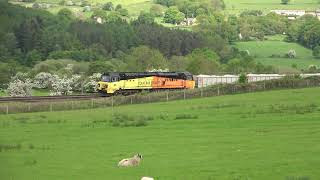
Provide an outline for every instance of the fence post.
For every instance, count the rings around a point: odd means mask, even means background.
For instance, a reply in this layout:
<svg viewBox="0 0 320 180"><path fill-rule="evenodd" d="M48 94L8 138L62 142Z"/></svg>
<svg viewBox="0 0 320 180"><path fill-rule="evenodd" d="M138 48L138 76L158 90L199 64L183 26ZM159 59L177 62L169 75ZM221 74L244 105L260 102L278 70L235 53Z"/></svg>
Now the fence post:
<svg viewBox="0 0 320 180"><path fill-rule="evenodd" d="M91 99L91 105L93 109L94 106L94 99Z"/></svg>
<svg viewBox="0 0 320 180"><path fill-rule="evenodd" d="M31 105L32 104L28 103L28 112L32 111L31 110Z"/></svg>
<svg viewBox="0 0 320 180"><path fill-rule="evenodd" d="M219 85L217 91L218 96L220 96L220 90Z"/></svg>
<svg viewBox="0 0 320 180"><path fill-rule="evenodd" d="M9 105L7 103L6 110L6 114L9 114Z"/></svg>
<svg viewBox="0 0 320 180"><path fill-rule="evenodd" d="M74 102L72 100L71 104L72 106L72 111L74 108Z"/></svg>
<svg viewBox="0 0 320 180"><path fill-rule="evenodd" d="M169 93L170 92L166 91L166 99L168 102L169 98Z"/></svg>
<svg viewBox="0 0 320 180"><path fill-rule="evenodd" d="M202 98L203 96L203 88L200 89L201 95Z"/></svg>
<svg viewBox="0 0 320 180"><path fill-rule="evenodd" d="M50 112L54 111L53 110L53 106L51 102L50 104Z"/></svg>
<svg viewBox="0 0 320 180"><path fill-rule="evenodd" d="M133 104L133 96L130 96L130 104Z"/></svg>
<svg viewBox="0 0 320 180"><path fill-rule="evenodd" d="M265 86L265 80L263 84L263 87L264 91L266 87L265 88L266 84Z"/></svg>
<svg viewBox="0 0 320 180"><path fill-rule="evenodd" d="M183 92L184 92L184 101L186 98L186 93L185 88Z"/></svg>

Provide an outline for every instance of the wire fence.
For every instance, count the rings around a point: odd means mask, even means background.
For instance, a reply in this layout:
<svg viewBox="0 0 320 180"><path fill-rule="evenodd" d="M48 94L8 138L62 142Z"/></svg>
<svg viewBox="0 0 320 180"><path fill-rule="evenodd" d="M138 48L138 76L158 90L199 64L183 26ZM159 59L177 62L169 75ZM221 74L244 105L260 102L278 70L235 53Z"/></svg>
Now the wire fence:
<svg viewBox="0 0 320 180"><path fill-rule="evenodd" d="M136 104L158 102L163 102L175 100L182 100L205 97L209 97L233 94L255 92L279 89L297 88L316 87L320 87L320 77L311 77L306 79L300 79L288 78L244 84L222 84L201 88L189 90L167 91L148 93L142 93L129 96L116 96L86 100L80 100L52 101L30 102L31 103L23 102L13 102L0 104L0 114L13 114L17 113L40 112L50 112L57 111L76 110L85 109L104 108L130 104Z"/></svg>

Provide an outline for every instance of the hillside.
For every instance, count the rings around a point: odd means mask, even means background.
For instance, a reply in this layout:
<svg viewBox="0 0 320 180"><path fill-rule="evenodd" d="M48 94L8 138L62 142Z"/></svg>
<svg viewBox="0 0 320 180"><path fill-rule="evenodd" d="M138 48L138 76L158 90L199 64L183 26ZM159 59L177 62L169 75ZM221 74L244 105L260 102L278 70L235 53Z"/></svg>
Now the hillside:
<svg viewBox="0 0 320 180"><path fill-rule="evenodd" d="M286 90L236 95L162 103L134 105L90 110L62 112L58 115L54 113L35 113L0 116L0 130L1 144L0 161L5 163L0 163L0 176L4 179L53 179L102 179L125 180L139 179L143 176L151 176L157 179L177 179L182 180L209 179L280 179L291 177L295 179L304 178L315 179L320 176L319 168L319 161L317 154L320 150L320 146L316 143L320 137L319 128L320 104L318 100L320 96L318 88ZM117 167L118 160L131 156L136 153L141 153L144 158L140 167L127 169ZM147 119L147 124L141 123L139 128L129 124L119 127L115 123L117 119L123 122L129 122L131 118L139 122Z"/></svg>
<svg viewBox="0 0 320 180"><path fill-rule="evenodd" d="M255 57L255 60L262 63L266 65L272 65L276 67L281 73L294 72L300 71L302 69L307 69L311 65L320 65L320 60L314 58L312 54L312 50L306 48L296 43L283 42L283 37L279 36L269 37L269 40L261 41L256 41L240 42L236 43L236 47L242 50L248 50L251 55ZM293 59L287 58L285 57L289 50L296 50L297 57Z"/></svg>
<svg viewBox="0 0 320 180"><path fill-rule="evenodd" d="M238 14L243 11L250 10L261 10L267 14L270 10L281 9L316 10L320 8L320 5L317 0L295 0L288 4L290 5L284 5L280 4L280 0L235 0L224 0L226 6L225 13L232 14ZM124 8L128 9L130 15L134 16L138 16L141 11L148 11L151 6L155 4L153 0L107 0L109 1L103 0L86 0L91 4L102 4L107 2L111 2L115 4L121 4ZM41 3L50 3L57 4L62 0L36 0L36 2ZM50 9L50 11L54 12L63 7L59 6L58 7ZM76 11L81 9L80 7L76 8L68 7Z"/></svg>
<svg viewBox="0 0 320 180"><path fill-rule="evenodd" d="M248 10L261 10L265 12L266 13L270 11L270 10L281 9L285 9L306 10L316 10L320 8L320 5L317 0L297 0L291 1L288 5L284 5L280 4L281 0L225 0L226 6L226 12L233 14L236 14L243 11Z"/></svg>

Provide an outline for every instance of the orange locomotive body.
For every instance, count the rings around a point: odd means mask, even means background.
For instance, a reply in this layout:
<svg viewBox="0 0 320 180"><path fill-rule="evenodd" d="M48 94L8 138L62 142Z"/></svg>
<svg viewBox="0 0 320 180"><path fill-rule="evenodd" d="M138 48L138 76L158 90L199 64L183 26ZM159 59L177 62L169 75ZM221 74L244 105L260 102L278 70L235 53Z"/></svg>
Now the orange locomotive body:
<svg viewBox="0 0 320 180"><path fill-rule="evenodd" d="M152 84L152 88L157 89L190 89L194 88L194 81L192 80L177 79L171 78L167 78L154 76L153 79Z"/></svg>

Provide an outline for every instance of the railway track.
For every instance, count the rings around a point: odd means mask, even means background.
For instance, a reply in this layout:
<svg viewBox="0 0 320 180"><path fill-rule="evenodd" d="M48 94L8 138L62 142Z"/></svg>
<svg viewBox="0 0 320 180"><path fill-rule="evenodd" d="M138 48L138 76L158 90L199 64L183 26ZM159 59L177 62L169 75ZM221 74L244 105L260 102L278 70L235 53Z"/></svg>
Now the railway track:
<svg viewBox="0 0 320 180"><path fill-rule="evenodd" d="M49 101L60 101L69 100L67 101L74 100L80 100L93 99L100 98L100 96L96 94L92 95L80 95L62 96L38 96L20 97L0 97L0 103L9 102L32 102Z"/></svg>

